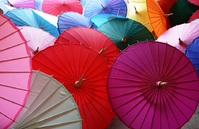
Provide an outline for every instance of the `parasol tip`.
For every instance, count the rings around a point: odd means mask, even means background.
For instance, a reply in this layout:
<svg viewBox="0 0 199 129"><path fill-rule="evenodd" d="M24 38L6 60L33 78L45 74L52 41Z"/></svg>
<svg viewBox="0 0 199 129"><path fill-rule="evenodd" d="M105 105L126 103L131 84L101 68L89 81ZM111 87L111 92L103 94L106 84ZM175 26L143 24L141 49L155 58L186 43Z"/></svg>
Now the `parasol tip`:
<svg viewBox="0 0 199 129"><path fill-rule="evenodd" d="M3 10L0 8L0 14L4 14Z"/></svg>
<svg viewBox="0 0 199 129"><path fill-rule="evenodd" d="M179 40L179 45L185 48L187 48L187 44L182 41L181 38L177 39Z"/></svg>
<svg viewBox="0 0 199 129"><path fill-rule="evenodd" d="M159 81L157 81L156 84L157 87L160 88L167 84L167 82Z"/></svg>
<svg viewBox="0 0 199 129"><path fill-rule="evenodd" d="M102 9L105 10L105 7L101 4Z"/></svg>
<svg viewBox="0 0 199 129"><path fill-rule="evenodd" d="M168 17L175 14L171 13L168 13L170 14L163 14L167 17Z"/></svg>
<svg viewBox="0 0 199 129"><path fill-rule="evenodd" d="M136 7L134 6L135 13L137 14L138 12Z"/></svg>
<svg viewBox="0 0 199 129"><path fill-rule="evenodd" d="M123 43L125 43L127 39L126 37L123 37L121 41Z"/></svg>
<svg viewBox="0 0 199 129"><path fill-rule="evenodd" d="M90 27L89 25L89 28L93 28L94 27L94 23L92 23Z"/></svg>
<svg viewBox="0 0 199 129"><path fill-rule="evenodd" d="M39 52L39 47L36 47L38 48L34 51L33 52L34 56L35 55Z"/></svg>
<svg viewBox="0 0 199 129"><path fill-rule="evenodd" d="M120 15L120 9L118 9L117 15Z"/></svg>
<svg viewBox="0 0 199 129"><path fill-rule="evenodd" d="M158 38L154 30L151 32L155 40Z"/></svg>
<svg viewBox="0 0 199 129"><path fill-rule="evenodd" d="M66 4L64 0L62 4L64 6Z"/></svg>
<svg viewBox="0 0 199 129"><path fill-rule="evenodd" d="M74 85L76 88L80 88L83 82L84 80L85 82L84 73L80 78L80 79L76 81Z"/></svg>
<svg viewBox="0 0 199 129"><path fill-rule="evenodd" d="M102 48L98 53L98 54L102 54L106 49L107 48Z"/></svg>

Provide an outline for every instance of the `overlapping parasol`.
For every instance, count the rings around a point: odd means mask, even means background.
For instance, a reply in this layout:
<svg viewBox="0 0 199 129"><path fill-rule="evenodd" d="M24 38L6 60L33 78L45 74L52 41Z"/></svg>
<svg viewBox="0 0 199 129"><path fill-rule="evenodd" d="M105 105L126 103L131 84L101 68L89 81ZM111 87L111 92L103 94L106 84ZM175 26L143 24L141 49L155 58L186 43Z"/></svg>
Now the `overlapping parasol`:
<svg viewBox="0 0 199 129"><path fill-rule="evenodd" d="M5 129L9 127L15 120L18 115L21 111L25 104L30 87L30 81L32 68L31 65L31 59L30 54L28 50L27 43L20 31L9 19L2 15L0 15L0 33L1 31L0 38L0 104L1 102L0 111L0 128Z"/></svg>
<svg viewBox="0 0 199 129"><path fill-rule="evenodd" d="M118 57L113 64L110 71L108 79L108 88L109 98L113 107L113 109L118 116L129 128L140 129L174 129L182 127L191 117L195 111L198 104L199 96L199 87L198 76L194 67L190 60L180 51L174 47L164 43L158 42L153 42L148 41L140 43L131 46L124 50Z"/></svg>

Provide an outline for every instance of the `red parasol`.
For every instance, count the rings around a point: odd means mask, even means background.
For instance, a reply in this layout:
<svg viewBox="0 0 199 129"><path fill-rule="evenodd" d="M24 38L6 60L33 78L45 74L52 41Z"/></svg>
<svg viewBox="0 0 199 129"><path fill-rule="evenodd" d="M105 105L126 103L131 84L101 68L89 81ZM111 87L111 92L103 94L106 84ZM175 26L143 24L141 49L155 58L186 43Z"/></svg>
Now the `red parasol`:
<svg viewBox="0 0 199 129"><path fill-rule="evenodd" d="M115 59L116 56L119 55L120 52L116 45L114 44L112 40L111 40L106 36L102 33L98 31L91 28L83 27L73 27L75 28L71 28L65 31L61 34L60 35L56 41L55 44L60 44L69 43L70 41L80 43L82 43L88 47L90 47L101 55L103 55L112 65L112 63Z"/></svg>
<svg viewBox="0 0 199 129"><path fill-rule="evenodd" d="M199 6L199 1L197 0L188 0L189 2L198 6Z"/></svg>
<svg viewBox="0 0 199 129"><path fill-rule="evenodd" d="M199 10L197 10L197 11L193 13L188 22L191 22L197 19L199 19Z"/></svg>
<svg viewBox="0 0 199 129"><path fill-rule="evenodd" d="M39 52L38 54L33 57L33 69L37 70L38 69L43 72L47 74L51 75L60 82L63 83L66 88L73 96L79 108L80 114L82 119L82 123L83 129L104 129L110 122L114 116L111 106L108 100L108 96L106 87L107 85L107 78L109 70L109 64L107 60L102 56L96 52L92 49L82 44L76 44L68 43L66 44L57 44L49 47L44 50Z"/></svg>
<svg viewBox="0 0 199 129"><path fill-rule="evenodd" d="M136 129L176 129L182 127L191 117L195 111L198 104L199 98L199 87L198 76L194 67L190 60L181 52L176 48L164 43L151 41L145 41L147 42L138 43L129 47L122 52L115 61L112 66L109 74L108 81L108 88L109 98L113 107L113 109L118 116L128 127Z"/></svg>
<svg viewBox="0 0 199 129"><path fill-rule="evenodd" d="M1 103L0 110L0 128L3 129L8 127L13 123L25 104L26 99L29 92L30 87L31 69L30 55L28 50L27 43L21 33L19 29L7 18L2 15L0 15L0 33L1 31L0 38L0 105Z"/></svg>
<svg viewBox="0 0 199 129"><path fill-rule="evenodd" d="M160 6L164 12L165 14L169 14L170 10L173 5L177 0L156 0L156 1Z"/></svg>

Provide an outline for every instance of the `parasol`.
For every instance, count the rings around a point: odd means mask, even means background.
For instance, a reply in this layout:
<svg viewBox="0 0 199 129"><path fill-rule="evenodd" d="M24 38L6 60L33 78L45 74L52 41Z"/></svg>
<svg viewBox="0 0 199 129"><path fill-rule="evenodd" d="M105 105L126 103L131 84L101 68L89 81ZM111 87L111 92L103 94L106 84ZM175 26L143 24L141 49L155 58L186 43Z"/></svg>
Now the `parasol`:
<svg viewBox="0 0 199 129"><path fill-rule="evenodd" d="M98 14L96 15L91 17L90 20L94 25L93 24L93 28L98 28L99 27L104 23L110 20L117 18L122 18L126 19L127 18L122 16L110 14Z"/></svg>
<svg viewBox="0 0 199 129"><path fill-rule="evenodd" d="M61 34L60 35L56 41L55 44L63 44L72 42L75 43L81 43L92 49L101 55L105 57L110 64L112 64L115 59L116 56L119 55L120 52L116 45L106 36L100 32L91 28L83 27L73 27L75 28L71 28L65 31Z"/></svg>
<svg viewBox="0 0 199 129"><path fill-rule="evenodd" d="M82 26L90 27L92 25L87 17L84 16L78 13L72 12L65 12L67 13L62 13L58 18L58 29L60 34L65 30L73 27Z"/></svg>
<svg viewBox="0 0 199 129"><path fill-rule="evenodd" d="M15 120L18 115L24 106L30 87L31 67L31 58L27 47L27 43L21 33L19 29L7 18L2 15L0 15L0 33L1 31L0 38L0 104L1 102L0 111L0 127L1 129L5 129L9 127Z"/></svg>
<svg viewBox="0 0 199 129"><path fill-rule="evenodd" d="M197 10L197 11L193 13L191 17L190 17L188 22L195 21L193 20L199 19L199 10Z"/></svg>
<svg viewBox="0 0 199 129"><path fill-rule="evenodd" d="M88 0L86 5L84 6L84 10L83 12L84 16L88 17L89 18L98 14L110 14L119 15L125 17L126 17L127 11L127 7L125 2L123 1L125 0Z"/></svg>
<svg viewBox="0 0 199 129"><path fill-rule="evenodd" d="M150 32L145 26L138 22L127 18L116 18L111 20L110 20L101 25L97 30L103 33L113 41L117 46L120 50L124 50L129 45L142 41L149 40L153 40L154 38L152 34Z"/></svg>
<svg viewBox="0 0 199 129"><path fill-rule="evenodd" d="M198 7L199 5L199 1L197 0L187 0L193 4L197 5Z"/></svg>
<svg viewBox="0 0 199 129"><path fill-rule="evenodd" d="M31 56L33 56L39 52L39 51L44 49L52 45L54 45L54 43L56 39L56 38L49 34L48 32L44 31L41 29L28 26L21 26L23 27L18 27L22 33L24 37L28 42L28 45Z"/></svg>
<svg viewBox="0 0 199 129"><path fill-rule="evenodd" d="M199 36L193 40L188 46L185 52L185 54L191 61L196 69L196 70L199 76Z"/></svg>
<svg viewBox="0 0 199 129"><path fill-rule="evenodd" d="M7 17L16 25L19 26L31 26L36 28L40 28L43 29L43 30L48 32L55 37L58 37L59 33L56 27L46 20L32 10L30 9L26 9L20 8L18 9L14 9L9 11L4 14Z"/></svg>
<svg viewBox="0 0 199 129"><path fill-rule="evenodd" d="M34 9L35 1L33 0L8 0L9 4L14 7L17 8L30 8Z"/></svg>
<svg viewBox="0 0 199 129"><path fill-rule="evenodd" d="M151 26L152 26L154 35L157 37L158 37L164 32L168 29L167 23L168 19L167 19L170 14L165 14L162 10L161 8L155 0L146 0L146 2L147 10Z"/></svg>
<svg viewBox="0 0 199 129"><path fill-rule="evenodd" d="M177 0L156 0L156 1L164 12L165 14L169 14L170 10L173 5Z"/></svg>
<svg viewBox="0 0 199 129"><path fill-rule="evenodd" d="M153 29L150 23L150 21L147 10L146 1L147 0L128 0L127 5L127 10L128 8L127 15L126 17L141 23L142 24L147 27L147 28L151 33L153 30Z"/></svg>
<svg viewBox="0 0 199 129"><path fill-rule="evenodd" d="M158 41L167 43L177 48L184 53L187 47L195 38L199 36L199 24L189 23L185 23L183 24L177 25L169 29L160 36L157 40Z"/></svg>
<svg viewBox="0 0 199 129"><path fill-rule="evenodd" d="M109 64L105 58L96 52L92 49L81 44L75 44L69 43L67 44L57 44L49 47L40 52L32 58L33 69L37 70L39 69L46 74L51 75L60 82L63 83L66 88L73 96L79 108L80 113L82 120L82 128L85 129L97 129L95 128L103 129L108 125L114 116L111 106L108 100L108 96L106 86L107 81L107 77L109 70Z"/></svg>
<svg viewBox="0 0 199 129"><path fill-rule="evenodd" d="M194 67L190 60L181 52L176 48L164 43L151 41L148 41L136 44L129 47L120 54L113 64L110 71L108 78L108 88L109 98L111 102L113 109L118 116L129 128L140 129L176 129L182 127L191 117L195 111L198 104L199 96L199 87L198 76Z"/></svg>
<svg viewBox="0 0 199 129"><path fill-rule="evenodd" d="M11 129L16 128L14 129L30 128L28 129L39 128L45 128L74 129L81 129L82 125L82 121L80 117L79 111L77 105L74 100L71 94L65 88L61 83L56 80L51 76L45 74L39 71L35 71L33 70L31 86L30 93L27 99L25 106L17 118L16 121L10 128Z"/></svg>
<svg viewBox="0 0 199 129"><path fill-rule="evenodd" d="M50 14L56 16L60 15L61 13L68 12L73 11L71 12L76 12L82 14L83 9L81 4L79 0L43 0L42 7L42 11Z"/></svg>

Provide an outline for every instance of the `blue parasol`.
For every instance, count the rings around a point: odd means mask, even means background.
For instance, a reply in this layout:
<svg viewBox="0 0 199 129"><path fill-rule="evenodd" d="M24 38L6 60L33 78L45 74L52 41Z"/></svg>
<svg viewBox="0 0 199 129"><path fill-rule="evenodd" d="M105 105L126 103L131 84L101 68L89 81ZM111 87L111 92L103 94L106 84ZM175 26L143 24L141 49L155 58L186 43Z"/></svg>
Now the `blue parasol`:
<svg viewBox="0 0 199 129"><path fill-rule="evenodd" d="M125 2L123 1L125 0L89 0L84 7L84 9L83 14L87 17L89 18L97 14L113 14L123 16L125 17L127 13L127 7Z"/></svg>
<svg viewBox="0 0 199 129"><path fill-rule="evenodd" d="M73 27L82 26L89 27L93 24L91 23L90 23L89 19L86 17L78 13L74 12L65 12L67 13L62 13L58 18L58 29L60 34L65 30L70 28Z"/></svg>
<svg viewBox="0 0 199 129"><path fill-rule="evenodd" d="M9 18L15 25L20 26L33 26L31 27L39 28L43 29L43 30L48 32L53 36L57 38L59 35L59 33L56 27L43 18L32 10L30 9L26 9L20 8L18 9L14 9L9 11L5 13L5 16Z"/></svg>

